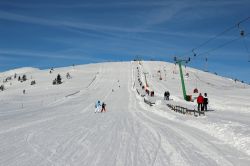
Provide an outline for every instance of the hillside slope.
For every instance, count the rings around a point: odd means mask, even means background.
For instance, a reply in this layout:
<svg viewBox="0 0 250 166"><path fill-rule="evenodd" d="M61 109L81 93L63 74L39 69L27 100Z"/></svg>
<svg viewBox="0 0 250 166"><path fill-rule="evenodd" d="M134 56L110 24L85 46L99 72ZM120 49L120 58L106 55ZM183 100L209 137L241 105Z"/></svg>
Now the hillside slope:
<svg viewBox="0 0 250 166"><path fill-rule="evenodd" d="M163 100L163 94L165 90L169 90L171 94L171 101L187 107L196 107L195 103L183 101L179 75L174 73L178 71L173 64L162 62L118 62L116 63L102 63L61 68L57 68L50 75L49 70L29 70L27 74L28 80L22 83L13 79L5 83L6 90L0 93L0 165L87 165L105 165L109 166L116 165L129 166L136 165L141 166L190 165L204 165L208 166L215 165L221 166L240 165L250 165L250 86L240 83L236 83L232 80L190 68L185 69L189 76L185 78L188 94L192 94L193 88L198 88L201 93L207 92L209 97L209 110L205 116L195 117L191 115L183 115L172 111L166 106L167 102ZM144 73L148 73L147 80L150 89L155 91L156 104L152 106L147 105L142 97L138 95L136 89L140 88L137 82L139 76L144 83ZM107 105L107 112L99 113L94 113L94 105L97 100L104 101ZM62 76L63 83L59 85L51 85L58 74ZM36 80L36 84L31 87L30 80ZM69 71L71 79L65 77ZM2 79L7 76L0 75ZM138 75L137 66L140 71ZM162 80L159 79L161 73ZM25 88L25 94L22 93ZM26 72L22 70L22 74Z"/></svg>

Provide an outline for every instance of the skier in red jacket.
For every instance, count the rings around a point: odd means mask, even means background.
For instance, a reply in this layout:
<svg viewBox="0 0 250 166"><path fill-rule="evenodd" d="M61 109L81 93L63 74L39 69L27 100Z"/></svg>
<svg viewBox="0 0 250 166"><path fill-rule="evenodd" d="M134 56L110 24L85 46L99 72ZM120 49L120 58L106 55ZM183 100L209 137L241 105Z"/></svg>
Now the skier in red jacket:
<svg viewBox="0 0 250 166"><path fill-rule="evenodd" d="M198 111L202 110L204 99L201 93L200 93L197 99L198 107Z"/></svg>

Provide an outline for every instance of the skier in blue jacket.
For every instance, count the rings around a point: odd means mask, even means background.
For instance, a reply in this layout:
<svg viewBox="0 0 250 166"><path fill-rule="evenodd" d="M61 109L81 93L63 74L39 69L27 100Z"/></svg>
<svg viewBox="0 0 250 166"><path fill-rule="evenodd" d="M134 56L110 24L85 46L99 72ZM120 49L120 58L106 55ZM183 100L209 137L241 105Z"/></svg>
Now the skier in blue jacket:
<svg viewBox="0 0 250 166"><path fill-rule="evenodd" d="M98 100L95 105L95 113L98 112L100 112L101 102Z"/></svg>

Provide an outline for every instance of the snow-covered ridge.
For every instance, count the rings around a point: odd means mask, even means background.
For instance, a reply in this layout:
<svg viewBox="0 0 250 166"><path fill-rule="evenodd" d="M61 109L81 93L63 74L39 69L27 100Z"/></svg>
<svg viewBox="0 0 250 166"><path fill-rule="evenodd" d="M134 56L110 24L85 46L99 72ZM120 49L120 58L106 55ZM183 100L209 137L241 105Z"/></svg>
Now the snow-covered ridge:
<svg viewBox="0 0 250 166"><path fill-rule="evenodd" d="M10 70L3 72L0 73L1 76L11 76L15 74L24 74L28 73L35 72L39 71L41 69L30 67L21 67L23 68L19 68Z"/></svg>

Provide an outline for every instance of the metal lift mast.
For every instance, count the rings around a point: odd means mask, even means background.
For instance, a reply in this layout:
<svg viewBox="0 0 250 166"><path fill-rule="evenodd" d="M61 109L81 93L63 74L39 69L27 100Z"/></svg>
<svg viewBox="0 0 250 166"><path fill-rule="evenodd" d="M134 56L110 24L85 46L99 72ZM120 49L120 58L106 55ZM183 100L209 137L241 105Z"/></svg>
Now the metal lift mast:
<svg viewBox="0 0 250 166"><path fill-rule="evenodd" d="M187 100L187 96L186 91L184 79L182 68L182 62L185 62L186 63L190 61L190 58L187 59L189 60L183 59L177 59L177 57L174 58L175 64L176 62L179 66L180 74L181 79L182 89L184 100Z"/></svg>

